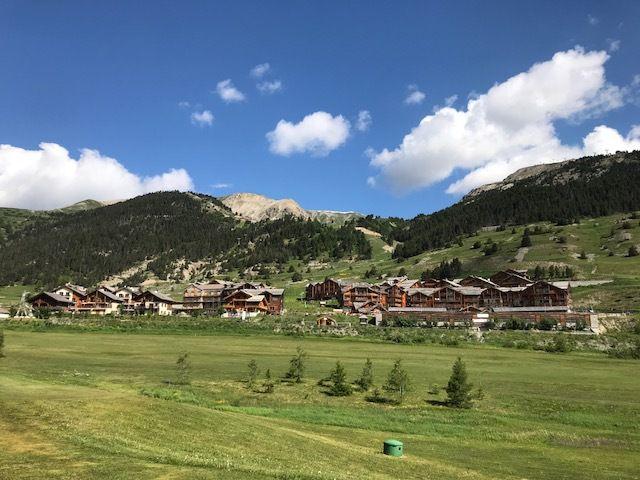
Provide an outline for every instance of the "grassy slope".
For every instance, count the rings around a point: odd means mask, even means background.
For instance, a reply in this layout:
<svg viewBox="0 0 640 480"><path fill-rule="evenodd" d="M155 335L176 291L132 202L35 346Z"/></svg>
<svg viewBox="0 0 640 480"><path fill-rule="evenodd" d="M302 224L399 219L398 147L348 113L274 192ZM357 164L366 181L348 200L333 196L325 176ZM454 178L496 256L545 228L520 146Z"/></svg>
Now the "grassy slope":
<svg viewBox="0 0 640 480"><path fill-rule="evenodd" d="M306 265L293 261L294 267L303 272L304 281L295 283L290 282L290 273L274 275L271 280L274 284L287 286L291 299L301 293L308 281L322 280L327 276L346 278L364 278L364 273L374 265L381 273L395 275L402 266L410 277L418 278L425 269L433 268L442 261L458 257L463 262L464 274L489 275L500 269L507 268L533 269L537 265L547 266L551 265L570 266L576 271L579 279L614 279L614 284L595 287L582 287L572 289L575 306L592 306L602 309L640 309L640 295L635 293L640 287L640 257L626 257L630 245L640 243L640 226L637 220L630 220L632 229L621 230L621 221L625 215L612 215L583 221L579 224L561 227L542 223L538 225L551 229L550 233L531 236L533 244L520 262L515 260L519 248L524 226L517 227L514 235L510 227L502 232L479 232L478 236L463 239L463 245L425 253L399 263L391 258L391 254L383 249L384 244L379 238L369 237L373 246L374 254L372 260L356 262L342 261L324 265L306 273ZM500 245L498 253L490 256L484 256L482 252L471 248L475 241L480 241L483 245L489 238ZM618 233L631 233L631 240L620 241L616 238ZM561 244L554 239L559 236L567 237L567 244ZM583 250L590 257L585 260L577 258ZM612 227L617 234L610 238ZM608 250L612 250L615 256L608 256Z"/></svg>
<svg viewBox="0 0 640 480"><path fill-rule="evenodd" d="M374 265L380 273L395 275L402 266L410 277L418 278L425 269L432 268L442 261L458 257L463 263L465 273L488 275L502 268L533 268L537 265L569 265L577 272L580 279L613 279L615 283L594 287L573 288L573 296L575 306L620 310L640 309L640 256L631 258L626 256L629 246L640 242L640 226L637 220L630 220L632 228L621 230L621 221L625 215L614 215L584 221L579 224L561 227L548 224L538 224L551 229L550 233L531 236L533 245L520 261L515 261L524 227L518 226L514 235L510 228L501 232L479 232L478 236L463 239L463 245L425 253L399 263L391 258L390 252L385 250L383 241L373 236L368 237L373 247L373 256L371 260L352 262L348 261L328 262L312 266L311 271L307 272L307 264L296 260L290 263L305 277L299 282L291 282L291 273L274 274L268 281L274 285L286 287L289 310L316 311L295 301L309 281L321 280L328 276L357 279L364 278L364 273ZM0 305L10 305L19 299L23 287L0 288ZM487 257L479 250L470 249L474 242L479 241L484 244L490 238L500 245L499 253ZM170 284L159 281L155 288L170 294L179 299L186 284ZM631 239L622 241L617 236L623 232L631 233ZM567 244L561 244L553 239L559 235L567 238ZM582 260L576 257L584 250L588 255L588 260ZM608 256L608 250L614 251L614 256ZM230 276L235 277L238 272L230 272ZM616 235L610 237L612 228Z"/></svg>
<svg viewBox="0 0 640 480"><path fill-rule="evenodd" d="M335 340L219 336L207 337L6 332L7 356L0 363L0 478L321 478L456 478L617 479L636 478L640 449L637 362L619 361L588 354L553 355L545 353L494 349L385 345ZM381 383L393 360L402 357L415 387L403 407L389 407L367 404L360 393L347 399L324 396L315 384L339 358L353 378L368 355L374 359L377 383ZM487 395L477 410L456 411L425 403L427 386L446 382L451 364L458 354L466 359L472 380L483 387ZM240 381L251 358L280 375L298 342L310 353L307 382L299 386L278 386L273 395L250 393ZM163 387L161 381L173 375L174 360L180 351L190 351L193 364L192 387ZM407 455L400 460L383 457L379 452L383 438L396 437L405 440ZM163 400L140 394L143 390L175 399Z"/></svg>

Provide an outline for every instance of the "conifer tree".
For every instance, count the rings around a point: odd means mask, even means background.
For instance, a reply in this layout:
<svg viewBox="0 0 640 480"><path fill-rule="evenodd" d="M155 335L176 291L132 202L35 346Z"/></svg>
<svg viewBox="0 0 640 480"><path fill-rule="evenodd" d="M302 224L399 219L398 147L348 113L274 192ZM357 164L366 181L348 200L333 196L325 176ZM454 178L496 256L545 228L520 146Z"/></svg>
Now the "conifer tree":
<svg viewBox="0 0 640 480"><path fill-rule="evenodd" d="M371 359L367 358L367 359L363 368L360 376L355 382L362 391L368 391L372 387L374 383L373 366Z"/></svg>
<svg viewBox="0 0 640 480"><path fill-rule="evenodd" d="M396 394L398 399L398 403L402 403L403 400L410 387L410 383L408 374L402 366L400 359L396 360L392 369L389 373L387 379L384 389L389 392Z"/></svg>
<svg viewBox="0 0 640 480"><path fill-rule="evenodd" d="M259 368L257 362L253 358L248 365L248 372L247 387L252 390L259 374Z"/></svg>
<svg viewBox="0 0 640 480"><path fill-rule="evenodd" d="M189 353L185 352L180 354L176 362L176 368L177 378L176 383L180 385L186 385L190 384L190 378L191 364L189 360Z"/></svg>
<svg viewBox="0 0 640 480"><path fill-rule="evenodd" d="M340 361L337 361L336 365L330 373L329 378L331 385L329 391L332 395L337 396L346 396L351 395L352 391L351 386L347 383L346 378L346 373L344 368Z"/></svg>
<svg viewBox="0 0 640 480"><path fill-rule="evenodd" d="M451 376L445 389L447 394L447 404L453 407L460 408L470 408L473 397L471 391L473 385L469 383L465 364L459 356L453 366Z"/></svg>
<svg viewBox="0 0 640 480"><path fill-rule="evenodd" d="M290 365L289 369L285 375L285 378L295 381L297 383L301 383L303 378L306 365L307 354L299 345L296 350L296 355L293 356L290 361Z"/></svg>

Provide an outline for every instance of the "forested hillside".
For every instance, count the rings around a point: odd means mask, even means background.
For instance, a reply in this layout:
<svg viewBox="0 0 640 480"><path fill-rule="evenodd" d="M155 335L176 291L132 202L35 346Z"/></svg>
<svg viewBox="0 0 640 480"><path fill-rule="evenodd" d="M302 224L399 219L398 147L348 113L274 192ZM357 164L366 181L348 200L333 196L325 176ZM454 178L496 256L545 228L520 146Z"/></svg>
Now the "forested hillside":
<svg viewBox="0 0 640 480"><path fill-rule="evenodd" d="M67 280L91 284L129 269L132 276L136 273L134 266L144 264L145 269L162 278L191 262L201 261L221 271L227 268L240 269L267 263L282 263L292 259L312 259L322 254L332 258L351 256L365 258L371 255L371 246L362 233L349 226L334 228L316 222L287 217L273 221L251 223L239 221L221 202L210 196L173 192L160 192L146 195L105 207L70 213L59 212L32 217L21 223L19 228L7 229L7 237L0 244L0 285L18 282L48 285Z"/></svg>
<svg viewBox="0 0 640 480"><path fill-rule="evenodd" d="M394 251L394 258L407 258L431 249L441 248L456 242L460 236L471 234L485 226L508 225L520 225L542 221L549 221L562 225L581 218L603 216L621 212L630 212L640 209L640 151L604 156L588 157L557 165L536 175L512 182L506 182L467 198L447 208L429 215L420 215L407 222L366 218L358 221L364 226L375 226L375 221L385 223L377 228L389 243L399 242Z"/></svg>

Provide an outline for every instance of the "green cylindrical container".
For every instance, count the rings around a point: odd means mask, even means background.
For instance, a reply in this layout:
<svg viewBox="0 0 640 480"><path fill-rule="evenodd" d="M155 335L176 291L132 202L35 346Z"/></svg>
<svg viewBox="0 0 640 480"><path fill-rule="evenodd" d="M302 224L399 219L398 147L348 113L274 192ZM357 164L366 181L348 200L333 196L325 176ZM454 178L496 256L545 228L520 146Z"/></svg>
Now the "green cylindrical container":
<svg viewBox="0 0 640 480"><path fill-rule="evenodd" d="M401 457L403 454L403 442L393 439L388 439L383 441L383 454L397 457Z"/></svg>

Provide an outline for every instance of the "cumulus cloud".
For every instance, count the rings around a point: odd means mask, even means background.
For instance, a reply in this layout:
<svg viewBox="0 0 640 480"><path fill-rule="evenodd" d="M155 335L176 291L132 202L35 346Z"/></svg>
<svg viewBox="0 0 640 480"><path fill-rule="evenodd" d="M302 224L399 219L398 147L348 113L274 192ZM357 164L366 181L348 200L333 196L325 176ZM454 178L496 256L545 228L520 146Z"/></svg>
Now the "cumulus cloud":
<svg viewBox="0 0 640 480"><path fill-rule="evenodd" d="M417 85L410 85L406 88L408 89L408 93L404 101L405 104L410 105L415 105L420 104L426 99L426 94L418 89Z"/></svg>
<svg viewBox="0 0 640 480"><path fill-rule="evenodd" d="M209 110L205 110L201 112L193 112L191 115L191 121L194 125L203 126L211 126L214 120L213 114Z"/></svg>
<svg viewBox="0 0 640 480"><path fill-rule="evenodd" d="M269 142L271 152L280 155L286 156L296 153L308 152L317 156L324 156L343 145L349 136L350 124L342 115L333 116L327 112L319 111L306 116L298 123L294 123L284 120L280 120L273 131L267 133L266 137Z"/></svg>
<svg viewBox="0 0 640 480"><path fill-rule="evenodd" d="M371 113L367 110L360 110L355 124L355 128L359 131L363 132L367 131L370 127L372 123L372 118Z"/></svg>
<svg viewBox="0 0 640 480"><path fill-rule="evenodd" d="M470 99L464 109L444 107L423 118L417 127L407 134L398 148L372 153L371 165L379 169L379 181L398 193L428 186L446 179L456 170L466 172L466 176L448 186L448 193L460 194L485 183L498 181L522 167L607 151L628 150L637 144L637 130L633 130L625 137L609 127L599 127L585 137L581 146L564 145L555 133L554 122L560 120L575 121L619 107L624 104L625 90L606 82L604 65L608 58L607 53L602 51L585 52L581 47L557 53L550 60L533 65L530 69L494 86L487 92Z"/></svg>
<svg viewBox="0 0 640 480"><path fill-rule="evenodd" d="M129 171L115 159L102 155L96 150L82 149L78 159L72 158L64 147L54 143L41 143L38 150L28 150L9 145L0 145L0 206L7 207L38 209L60 208L85 199L108 200L129 198L146 193L163 190L193 190L193 181L185 169L172 169L162 174L148 177L141 177Z"/></svg>
<svg viewBox="0 0 640 480"><path fill-rule="evenodd" d="M259 91L264 94L272 94L277 92L282 89L282 82L279 80L274 80L272 81L266 81L258 83L256 86Z"/></svg>
<svg viewBox="0 0 640 480"><path fill-rule="evenodd" d="M231 79L227 79L217 83L216 91L220 98L226 103L243 102L246 98L246 96L234 86Z"/></svg>
<svg viewBox="0 0 640 480"><path fill-rule="evenodd" d="M256 78L260 78L262 77L269 72L271 68L269 63L262 63L264 64L259 64L252 68L251 72L250 72L252 76Z"/></svg>

